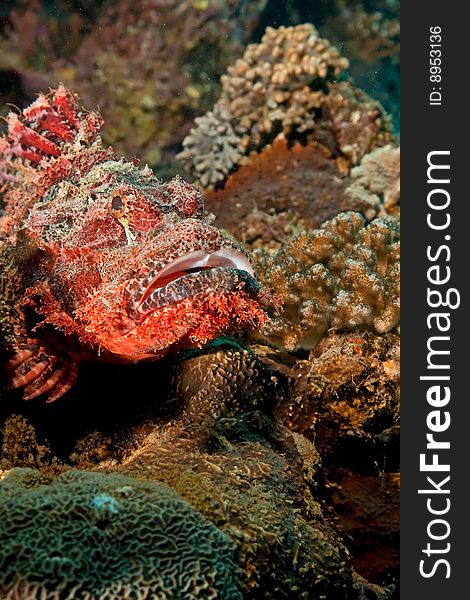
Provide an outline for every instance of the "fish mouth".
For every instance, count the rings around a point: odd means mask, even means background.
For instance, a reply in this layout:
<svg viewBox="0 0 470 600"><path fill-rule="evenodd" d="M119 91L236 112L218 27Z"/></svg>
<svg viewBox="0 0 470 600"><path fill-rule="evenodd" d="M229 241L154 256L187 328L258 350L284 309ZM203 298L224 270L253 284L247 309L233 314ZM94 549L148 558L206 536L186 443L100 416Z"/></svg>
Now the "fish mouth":
<svg viewBox="0 0 470 600"><path fill-rule="evenodd" d="M194 250L174 259L157 272L150 276L145 288L138 293L134 301L134 307L140 314L145 315L160 307L174 303L189 297L195 296L202 292L224 292L243 288L251 295L256 295L261 288L254 278L254 270L247 256L237 249L229 247L223 247L211 252L204 250Z"/></svg>

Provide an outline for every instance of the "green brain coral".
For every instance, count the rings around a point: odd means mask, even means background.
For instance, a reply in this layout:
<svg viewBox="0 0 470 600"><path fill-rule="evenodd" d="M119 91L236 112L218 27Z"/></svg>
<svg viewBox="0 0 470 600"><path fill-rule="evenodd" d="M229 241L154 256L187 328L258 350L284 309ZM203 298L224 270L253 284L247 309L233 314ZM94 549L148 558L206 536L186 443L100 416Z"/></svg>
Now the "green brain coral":
<svg viewBox="0 0 470 600"><path fill-rule="evenodd" d="M235 581L236 568L232 556L233 552L229 539L167 486L157 482L147 482L115 474L68 471L51 481L30 469L13 469L0 484L0 597L5 600L20 598L48 600L65 599L188 600L205 599L238 600L242 598Z"/></svg>

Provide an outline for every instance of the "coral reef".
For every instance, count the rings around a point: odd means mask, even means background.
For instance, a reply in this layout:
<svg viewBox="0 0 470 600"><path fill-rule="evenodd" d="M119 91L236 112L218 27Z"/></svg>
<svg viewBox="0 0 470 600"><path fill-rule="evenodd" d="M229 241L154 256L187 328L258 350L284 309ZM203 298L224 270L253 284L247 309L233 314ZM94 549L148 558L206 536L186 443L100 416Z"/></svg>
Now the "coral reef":
<svg viewBox="0 0 470 600"><path fill-rule="evenodd" d="M310 89L309 84L317 79L325 80L329 75L338 76L349 64L327 40L320 39L316 30L311 23L294 27L267 28L260 44L252 44L248 46L242 58L227 70L227 74L222 77L222 96L219 102L223 104L236 121L235 130L240 135L248 134L253 144L260 145L262 137L270 134L274 124L279 120L281 129L286 133L292 129L300 132L313 128L307 117L318 104L320 95Z"/></svg>
<svg viewBox="0 0 470 600"><path fill-rule="evenodd" d="M247 157L237 171L230 175L221 189L209 190L204 193L206 210L215 214L215 225L230 232L235 238L251 249L260 247L271 253L279 247L285 236L304 230L316 229L325 221L344 211L362 212L368 220L388 213L399 217L395 205L399 200L399 150L389 145L365 155L360 165L352 169L350 178L342 160L334 157L325 146L312 142L305 146L297 142L290 148L285 139L278 139L259 153L254 152Z"/></svg>
<svg viewBox="0 0 470 600"><path fill-rule="evenodd" d="M399 400L399 338L393 334L378 336L370 332L339 333L330 331L310 353L308 359L286 362L285 356L262 348L258 351L262 360L273 369L282 371L288 382L289 396L280 397L275 412L279 420L287 426L314 441L321 459L321 472L325 481L329 507L335 512L354 566L367 579L381 584L398 579L399 551Z"/></svg>
<svg viewBox="0 0 470 600"><path fill-rule="evenodd" d="M236 545L240 568L243 574L241 587L244 598L253 599L276 593L278 598L289 598L290 590L295 586L299 598L308 598L321 594L333 594L338 598L352 598L353 576L345 550L331 524L324 519L319 505L312 497L301 478L302 468L291 436L260 414L255 414L251 417L234 416L220 420L210 432L209 446L203 452L195 446L187 432L173 428L164 435L153 436L153 444L144 445L135 458L124 464L125 471L140 477L160 478L164 481L174 480L176 466L184 468L185 479L180 478L173 484L185 499L199 508L207 518L217 523ZM154 464L159 464L159 472L155 472ZM209 494L211 502L204 500Z"/></svg>
<svg viewBox="0 0 470 600"><path fill-rule="evenodd" d="M222 94L214 109L203 118L196 119L197 126L183 142L184 150L178 155L190 173L205 187L223 180L226 174L237 165L240 152L249 147L259 147L262 140L270 136L274 138L280 129L287 133L292 129L307 130L312 123L313 110L320 107L322 92L310 90L309 84L317 78L325 79L330 71L338 75L348 64L326 40L320 40L314 26L307 24L295 27L267 28L260 44L250 44L241 59L228 69L226 75L222 76ZM219 140L230 133L228 144ZM210 167L217 155L217 168ZM223 152L227 147L238 151Z"/></svg>
<svg viewBox="0 0 470 600"><path fill-rule="evenodd" d="M6 417L0 431L2 441L0 449L0 470L7 470L8 468L17 467L46 468L46 466L57 463L48 447L38 443L35 429L31 423L22 415L18 414L13 414Z"/></svg>
<svg viewBox="0 0 470 600"><path fill-rule="evenodd" d="M112 565L103 574L102 588L117 599L131 579L140 585L139 568L152 567L172 541L180 548L179 535L186 536L183 549L198 541L197 531L206 531L208 539L198 544L203 559L210 561L207 570L210 587L218 586L219 597L237 598L234 585L247 600L263 597L289 598L295 588L297 597L306 599L323 595L348 600L359 599L357 579L344 546L315 493L319 468L318 455L311 442L277 424L268 416L276 402L287 393L284 376L265 365L251 351L228 344L215 346L212 351L189 356L175 365L168 405L172 407L172 418L155 420L136 449L131 438L122 441L127 447L119 464L110 465L106 459L94 467L115 471L116 475L69 471L47 484L37 472L13 470L0 484L0 510L10 510L9 494L15 494L18 508L24 514L36 503L52 505L46 516L58 527L52 544L43 543L41 536L55 532L54 525L42 528L37 538L48 550L49 560L43 561L41 553L27 553L46 567L53 561L43 585L61 589L61 582L77 576L60 547L74 540L73 548L80 549L82 531L85 536L90 526L102 542L104 556L92 570L83 556L77 558L78 583L89 589L110 560L129 568L115 580ZM5 581L3 590L12 594L30 584L26 575L31 565L25 555L21 570L13 559L11 565L21 576L16 580ZM175 513L188 516L175 523L168 517L164 531L153 523L170 500ZM14 519L6 533L12 544L30 534L33 526L16 530ZM126 555L135 555L130 566L116 549L108 552L106 544L116 545ZM155 547L154 552L135 550L140 538ZM220 548L217 566L210 559L208 548ZM15 479L34 480L23 494ZM8 560L10 546L1 545L0 562ZM77 468L89 467L85 457L78 456ZM168 484L181 498L176 497L156 482ZM172 560L165 563L169 569L180 565L171 553ZM197 597L213 597L204 588ZM146 511L154 511L157 504L157 514L147 519ZM199 554L196 550L196 560L189 562L197 570ZM160 544L154 538L161 535L168 542ZM171 583L174 597L178 598L178 587ZM217 567L217 577L213 577L211 568ZM78 529L75 514L81 514ZM209 521L215 527L206 530Z"/></svg>
<svg viewBox="0 0 470 600"><path fill-rule="evenodd" d="M256 250L254 256L255 265L260 279L279 299L281 308L262 329L261 337L254 331L253 336L286 349L312 348L329 328L346 329L364 327L381 334L390 331L397 325L399 317L399 224L393 217L376 219L367 225L363 216L359 213L345 212L326 222L317 230L301 232L285 239L273 257L262 249Z"/></svg>
<svg viewBox="0 0 470 600"><path fill-rule="evenodd" d="M341 50L342 54L349 59L348 75L355 84L381 102L388 113L393 115L395 131L399 131L399 95L400 73L399 66L400 54L399 32L400 14L400 2L396 0L331 0L320 2L305 2L305 0L269 0L254 38L256 40L261 36L265 26L274 24L289 26L305 23L312 23L318 28L321 35Z"/></svg>
<svg viewBox="0 0 470 600"><path fill-rule="evenodd" d="M105 374L103 384L103 421L107 426L96 432L96 417L88 406L101 388L96 389L97 364L90 376L90 390L74 404L67 400L67 412L56 411L51 417L54 422L47 435L50 443L58 449L56 437L66 437L70 446L74 435L83 435L83 428L73 431L78 415L87 415L90 433L79 439L71 455L58 455L54 460L82 469L109 470L142 481L165 483L232 541L239 575L238 586L244 598L251 600L261 597L289 598L294 588L299 599L324 595L346 600L385 598L385 592L365 582L352 571L348 555L324 504L324 463L329 468L335 464L336 441L352 439L346 432L352 425L340 424L341 398L350 403L351 411L343 410L346 419L356 407L353 423L360 422L355 439L363 440L380 411L379 400L387 388L385 381L374 388L374 373L397 373L391 361L397 357L390 351L385 361L386 350L394 336L382 337L365 333L362 356L350 352L347 348L360 346L358 334L348 334L350 338L319 343L310 361L300 361L266 347L255 346L252 352L228 340L215 343L204 352L190 353L172 365L171 382L164 383L169 366L157 373L149 370L147 382L140 374L127 391L117 381L114 386ZM125 409L129 415L141 409L129 406L128 394L143 395L157 378L163 394L151 393L146 401L153 410L131 418L124 413L120 430L109 436L109 425ZM340 489L339 477L328 474L331 485L326 491L330 506L337 507L338 517L353 499ZM322 430L322 406L314 394L315 371L323 369L318 381L326 383L328 373L330 384L324 386L324 395L331 388L332 399L337 402L326 415ZM351 397L346 400L341 388L350 386L353 380L365 396L361 406ZM9 444L21 458L21 445L29 447L29 442L18 437ZM342 526L344 532L364 540L364 529ZM325 431L315 447L303 434L311 438L313 423L316 431ZM372 533L366 541L368 549L383 538L380 532L377 539ZM271 419L273 414L296 432L292 433ZM347 535L345 540L350 549L357 549ZM381 360L365 350L374 347ZM50 468L39 464L41 471L50 475ZM288 415L298 410L298 418L290 420ZM357 550L358 570L364 568ZM351 465L338 461L339 466L351 469ZM397 404L384 399L394 411ZM382 581L370 567L375 581ZM365 460L370 461L373 456L369 451ZM119 405L119 390L124 396ZM331 422L330 413L338 416Z"/></svg>
<svg viewBox="0 0 470 600"><path fill-rule="evenodd" d="M0 485L1 539L0 566L0 593L5 600L21 597L51 599L66 595L77 598L160 598L164 600L214 598L233 600L242 598L237 586L233 548L227 536L209 522L166 486L157 482L143 482L116 474L68 471L50 482L35 471L17 469L9 472Z"/></svg>
<svg viewBox="0 0 470 600"><path fill-rule="evenodd" d="M347 197L352 201L361 203L363 207L370 206L362 210L369 220L376 216L383 216L387 214L400 219L400 149L392 146L388 145L382 148L378 148L365 156L359 165L351 170L351 180L346 192Z"/></svg>
<svg viewBox="0 0 470 600"><path fill-rule="evenodd" d="M347 82L335 83L336 79L349 64L327 40L319 38L316 30L310 23L292 27L267 28L260 44L250 44L242 57L231 66L222 78L222 93L213 110L195 121L196 125L183 142L184 149L178 156L191 176L205 188L221 184L229 173L239 165L241 155L260 148L280 134L289 138L302 139L308 134L334 151L343 153L347 160L354 164L367 152L386 143L390 138L387 121L380 106ZM359 129L362 137L356 140Z"/></svg>
<svg viewBox="0 0 470 600"><path fill-rule="evenodd" d="M305 473L315 476L315 465L303 460L298 450L299 444L286 429L275 424L267 415L275 399L286 393L281 378L247 350L214 348L214 352L191 357L179 363L174 374L175 401L182 404L178 418L155 429L141 445L138 451L131 454L118 469L138 477L157 478L168 483L233 540L243 575L241 587L244 598L270 597L289 598L293 588L301 599L323 594L343 598L354 597L352 575L344 549L309 488L314 483ZM304 451L304 456L316 456L312 449L309 454ZM212 499L209 503L204 500L208 495ZM181 479L182 468L186 480Z"/></svg>
<svg viewBox="0 0 470 600"><path fill-rule="evenodd" d="M218 78L241 51L265 4L265 0L246 3L242 0L195 2L191 0L146 0L109 2L81 11L64 6L64 17L53 20L39 0L35 2L13 11L10 17L11 29L4 43L9 45L9 62L0 67L18 73L28 91L46 91L49 86L55 86L61 81L78 92L88 107L99 107L107 125L103 133L104 143L112 144L117 153L138 157L153 167L171 161L183 138L187 134L195 116L204 112L211 106L219 89ZM28 30L31 35L18 35ZM68 35L66 43L61 39ZM10 50L16 46L16 54Z"/></svg>
<svg viewBox="0 0 470 600"><path fill-rule="evenodd" d="M18 0L0 8L0 99L26 106L32 93L64 81L105 118L78 106L76 97L63 86L6 117L6 133L0 140L0 176L5 203L0 198L0 358L7 361L0 387L0 596L6 600L76 598L91 600L225 598L233 600L333 598L337 600L393 600L399 580L399 153L389 119L378 100L394 95L399 51L398 1L386 0L316 3L263 0L101 0ZM175 155L186 135L179 159L204 193L177 177L165 185L148 169L116 157L112 149L144 160L161 175L181 169ZM11 384L24 388L23 400Z"/></svg>
<svg viewBox="0 0 470 600"><path fill-rule="evenodd" d="M320 495L322 471L319 455L312 443L299 433L292 433L271 418L274 406L288 405L290 393L286 375L246 349L226 342L215 344L211 351L191 355L175 364L166 402L168 414L145 423L146 435L140 436L144 423L135 425L135 433L120 438L121 458L110 463L105 453L93 467L127 477L126 486L140 490L144 480L152 487L158 481L168 485L207 520L217 527L234 548L232 572L243 598L251 600L262 597L290 598L293 588L300 599L322 596L348 600L358 600L364 597L383 599L384 592L364 582L351 568L349 556L324 505ZM114 480L101 474L91 496L115 497L119 507L127 503L109 487ZM66 524L76 522L68 517L61 522L61 531L53 545L77 536L77 530ZM40 493L49 494L69 477L74 480L81 474L66 472L48 486L42 484ZM87 453L77 452L74 459L75 467L90 469ZM111 514L100 535L112 535L115 515ZM135 544L146 527L142 523L141 528L130 526ZM83 497L67 483L74 498L70 505L75 508ZM102 447L106 437L92 434L96 448ZM117 392L111 388L113 412L119 411L116 401ZM29 492L18 496L22 506L27 506ZM18 473L14 470L1 484L0 488ZM44 477L28 472L35 481L44 481ZM87 523L89 513L84 511L81 521ZM75 411L87 410L82 401ZM84 473L84 477L98 477L97 473ZM1 500L0 510L9 508ZM112 499L104 508L115 506ZM90 426L95 426L95 419L89 418ZM57 426L51 437L58 436ZM0 560L5 556L2 546Z"/></svg>

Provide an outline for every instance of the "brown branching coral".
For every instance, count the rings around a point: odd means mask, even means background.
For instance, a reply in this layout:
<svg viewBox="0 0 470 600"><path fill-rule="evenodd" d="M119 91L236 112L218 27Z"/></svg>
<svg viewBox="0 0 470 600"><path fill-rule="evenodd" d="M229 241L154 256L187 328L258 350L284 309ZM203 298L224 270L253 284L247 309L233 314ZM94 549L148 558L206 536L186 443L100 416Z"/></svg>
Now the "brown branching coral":
<svg viewBox="0 0 470 600"><path fill-rule="evenodd" d="M193 174L201 185L206 188L212 183L224 179L226 175L234 165L238 164L245 151L246 142L233 129L229 113L221 106L216 104L213 109L202 116L195 119L195 128L191 130L191 135L185 138L185 149L178 157L184 161L193 163L194 170Z"/></svg>
<svg viewBox="0 0 470 600"><path fill-rule="evenodd" d="M263 135L270 133L274 123L280 121L282 130L298 129L302 131L308 127L302 116L311 112L318 104L321 94L310 90L309 84L316 79L326 79L331 74L337 77L349 64L328 41L320 38L315 28L310 23L293 27L267 28L260 44L252 44L248 46L242 58L229 68L226 75L222 76L222 102L226 105L229 112L236 120L235 130L241 135L249 134L255 145L259 145Z"/></svg>
<svg viewBox="0 0 470 600"><path fill-rule="evenodd" d="M285 240L276 254L272 257L262 250L255 251L255 262L260 279L278 296L281 306L280 313L273 316L262 331L262 339L288 350L313 347L328 328L345 329L364 327L380 333L391 331L399 321L399 227L397 221L391 218L376 219L366 226L364 216L358 213L346 212L323 224L320 229L301 232Z"/></svg>
<svg viewBox="0 0 470 600"><path fill-rule="evenodd" d="M287 133L293 130L304 131L312 127L314 111L320 106L323 93L308 86L316 79L325 79L331 74L336 76L347 67L347 62L327 40L320 39L316 30L311 24L293 27L267 28L260 44L250 44L241 59L237 60L222 78L222 94L208 120L200 120L184 142L184 150L179 156L193 176L198 178L205 187L218 182L237 164L237 156L224 155L224 171L205 174L205 164L220 153L220 142L215 144L209 140L218 127L222 128L218 135L225 134L223 122L228 120L234 133L240 138L240 148L259 147L266 137L273 139L280 129ZM200 146L208 148L200 164L199 151Z"/></svg>
<svg viewBox="0 0 470 600"><path fill-rule="evenodd" d="M388 214L400 219L400 149L388 145L382 148L378 148L365 156L359 165L351 170L351 182L346 191L346 195L353 201L357 201L370 206L365 212L367 219Z"/></svg>
<svg viewBox="0 0 470 600"><path fill-rule="evenodd" d="M360 160L363 154L390 140L389 125L380 105L346 83L338 84L334 81L349 64L327 40L318 37L316 29L309 23L293 27L267 28L260 44L249 44L242 58L235 62L222 77L222 93L213 111L199 120L183 142L183 151L178 155L191 175L204 187L220 184L229 172L238 166L240 155L254 149L258 150L281 134L290 139L302 139L309 136L330 148L332 152L344 154L348 162L354 164ZM359 131L361 140L352 141Z"/></svg>
<svg viewBox="0 0 470 600"><path fill-rule="evenodd" d="M233 547L228 537L208 521L168 487L158 482L145 482L115 474L69 471L51 481L41 477L36 471L18 469L10 472L0 485L1 540L0 563L0 592L4 600L20 598L51 600L61 597L100 599L136 598L147 599L158 597L163 600L214 598L242 600L237 584Z"/></svg>

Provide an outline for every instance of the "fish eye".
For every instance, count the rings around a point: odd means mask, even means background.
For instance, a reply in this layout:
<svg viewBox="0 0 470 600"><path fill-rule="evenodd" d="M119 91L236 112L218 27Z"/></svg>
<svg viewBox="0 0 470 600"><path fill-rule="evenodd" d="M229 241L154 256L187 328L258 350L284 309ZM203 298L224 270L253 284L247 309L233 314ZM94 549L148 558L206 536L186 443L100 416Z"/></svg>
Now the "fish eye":
<svg viewBox="0 0 470 600"><path fill-rule="evenodd" d="M117 195L112 198L111 206L112 204L112 209L116 211L120 211L122 209L124 202L123 204L122 198L118 195Z"/></svg>
<svg viewBox="0 0 470 600"><path fill-rule="evenodd" d="M109 206L111 212L114 217L119 218L123 216L126 210L127 204L126 200L120 193L114 193L110 201Z"/></svg>

